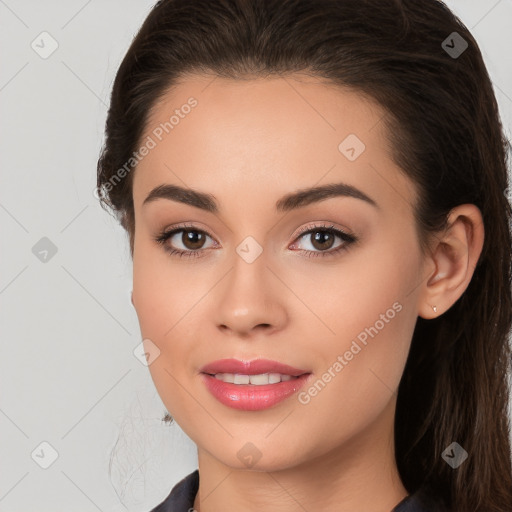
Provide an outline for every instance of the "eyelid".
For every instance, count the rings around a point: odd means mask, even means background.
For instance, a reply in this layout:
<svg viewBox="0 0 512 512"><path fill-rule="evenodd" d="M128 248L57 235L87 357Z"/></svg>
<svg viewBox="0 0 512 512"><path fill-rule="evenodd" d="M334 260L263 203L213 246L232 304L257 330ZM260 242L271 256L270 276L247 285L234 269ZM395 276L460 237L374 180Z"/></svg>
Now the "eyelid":
<svg viewBox="0 0 512 512"><path fill-rule="evenodd" d="M214 236L209 233L209 231L203 228L200 228L195 225L184 223L185 224L180 224L169 227L162 230L154 237L157 242L163 243L170 238L176 234L182 231L191 231L205 234L215 242L215 244L218 244ZM199 252L197 251L186 251L189 252Z"/></svg>
<svg viewBox="0 0 512 512"><path fill-rule="evenodd" d="M323 223L321 221L315 223L312 225L305 226L299 229L299 230L294 236L295 239L298 238L306 233L310 232L315 229L322 230L331 230L340 232L347 236L347 237L356 238L350 231L343 228L337 227L331 222L327 222Z"/></svg>

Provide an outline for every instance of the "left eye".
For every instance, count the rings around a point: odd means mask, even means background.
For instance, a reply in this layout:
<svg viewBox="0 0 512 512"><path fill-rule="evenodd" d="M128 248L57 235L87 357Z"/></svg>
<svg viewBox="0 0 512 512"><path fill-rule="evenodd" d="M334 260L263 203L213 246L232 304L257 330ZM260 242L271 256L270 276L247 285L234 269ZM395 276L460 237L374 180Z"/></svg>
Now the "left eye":
<svg viewBox="0 0 512 512"><path fill-rule="evenodd" d="M346 233L331 226L332 227L318 227L310 229L302 233L297 239L302 239L309 240L309 244L306 244L306 248L302 247L297 248L310 252L317 252L332 253L345 247L356 240L353 236ZM334 246L336 238L340 239L339 245ZM297 245L297 242L292 245Z"/></svg>

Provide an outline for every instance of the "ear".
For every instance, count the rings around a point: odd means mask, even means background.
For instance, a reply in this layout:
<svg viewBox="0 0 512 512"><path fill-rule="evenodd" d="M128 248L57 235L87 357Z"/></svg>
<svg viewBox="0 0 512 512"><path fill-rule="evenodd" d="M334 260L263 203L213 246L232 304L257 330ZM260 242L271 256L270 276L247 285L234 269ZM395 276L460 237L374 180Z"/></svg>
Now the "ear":
<svg viewBox="0 0 512 512"><path fill-rule="evenodd" d="M433 237L426 263L426 268L432 268L428 278L424 283L419 297L418 310L418 315L425 319L433 319L446 311L458 300L469 285L482 250L484 238L484 231L482 215L478 207L471 204L464 204L453 209L448 216L447 227Z"/></svg>

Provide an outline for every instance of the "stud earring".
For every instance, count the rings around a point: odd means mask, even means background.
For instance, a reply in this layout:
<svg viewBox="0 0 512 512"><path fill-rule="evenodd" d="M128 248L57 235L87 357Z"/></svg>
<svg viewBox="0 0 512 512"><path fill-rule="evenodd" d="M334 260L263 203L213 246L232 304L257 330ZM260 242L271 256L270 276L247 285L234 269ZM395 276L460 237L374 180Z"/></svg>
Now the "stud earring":
<svg viewBox="0 0 512 512"><path fill-rule="evenodd" d="M432 308L435 314L437 311L437 306L433 305L435 306L432 306Z"/></svg>

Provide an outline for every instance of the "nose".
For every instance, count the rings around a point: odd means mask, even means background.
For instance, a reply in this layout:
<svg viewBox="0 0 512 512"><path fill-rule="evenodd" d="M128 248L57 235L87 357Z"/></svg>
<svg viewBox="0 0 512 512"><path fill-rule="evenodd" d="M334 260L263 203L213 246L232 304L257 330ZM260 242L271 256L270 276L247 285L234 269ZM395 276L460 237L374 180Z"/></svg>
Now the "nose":
<svg viewBox="0 0 512 512"><path fill-rule="evenodd" d="M236 335L240 337L247 337L254 336L258 333L270 334L284 328L288 320L284 302L285 296L285 290L282 284L267 266L264 258L261 257L249 264L240 257L235 261L234 266L220 283L219 294L215 297L216 303L216 325L225 334Z"/></svg>

